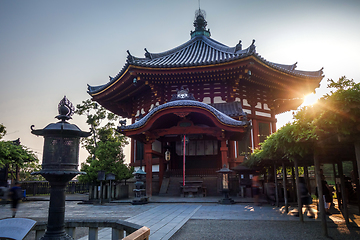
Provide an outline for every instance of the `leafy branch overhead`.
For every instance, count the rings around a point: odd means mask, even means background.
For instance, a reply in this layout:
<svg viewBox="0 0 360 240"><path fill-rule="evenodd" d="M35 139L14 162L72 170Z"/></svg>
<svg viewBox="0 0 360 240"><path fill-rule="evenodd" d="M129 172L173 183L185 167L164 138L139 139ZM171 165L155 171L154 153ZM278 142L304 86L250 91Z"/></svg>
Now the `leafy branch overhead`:
<svg viewBox="0 0 360 240"><path fill-rule="evenodd" d="M289 123L270 136L260 145L260 149L255 150L251 155L249 159L245 164L249 166L259 165L262 161L269 160L274 160L287 159L291 161L295 159L301 159L313 154L315 143L319 140L331 135L348 136L358 135L360 131L360 83L356 83L352 80L350 80L345 77L341 77L338 81L328 79L328 87L332 91L328 94L324 95L315 105L303 107L295 114L293 123Z"/></svg>

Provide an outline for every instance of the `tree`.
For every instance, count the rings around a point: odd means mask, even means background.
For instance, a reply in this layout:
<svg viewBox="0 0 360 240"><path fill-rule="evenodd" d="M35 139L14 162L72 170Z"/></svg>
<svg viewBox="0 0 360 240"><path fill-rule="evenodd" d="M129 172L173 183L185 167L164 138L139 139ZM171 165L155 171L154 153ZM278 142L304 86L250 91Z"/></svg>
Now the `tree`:
<svg viewBox="0 0 360 240"><path fill-rule="evenodd" d="M89 153L90 154L86 160L86 162L81 164L81 170L87 173L86 175L82 175L78 177L80 181L87 182L96 182L98 171L105 171L106 173L111 173L115 174L117 180L126 179L132 177L133 169L124 163L125 157L123 153L123 149L127 143L126 137L115 131L115 124L119 119L119 117L88 99L77 105L75 113L79 115L86 115L87 119L87 123L91 126L93 136L82 139L82 144Z"/></svg>
<svg viewBox="0 0 360 240"><path fill-rule="evenodd" d="M31 150L24 146L19 143L12 141L0 141L0 169L8 166L8 171L9 177L13 179L17 179L17 173L18 171L23 178L17 180L27 180L25 177L27 174L22 173L26 168L29 172L39 169L39 161L35 154ZM6 132L6 129L4 125L0 124L0 137L4 136Z"/></svg>
<svg viewBox="0 0 360 240"><path fill-rule="evenodd" d="M6 131L6 129L4 125L2 124L0 124L0 140L4 135L5 137Z"/></svg>

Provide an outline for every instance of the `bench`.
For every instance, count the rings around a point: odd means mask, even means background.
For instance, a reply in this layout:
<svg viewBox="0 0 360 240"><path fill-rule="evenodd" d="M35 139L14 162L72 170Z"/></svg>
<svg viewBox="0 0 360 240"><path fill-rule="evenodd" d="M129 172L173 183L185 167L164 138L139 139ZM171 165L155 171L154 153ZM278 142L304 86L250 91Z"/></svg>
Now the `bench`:
<svg viewBox="0 0 360 240"><path fill-rule="evenodd" d="M206 187L203 186L203 181L185 181L185 186L181 185L184 183L181 181L180 180L179 185L180 183L181 197L189 196L188 197L200 196L198 195L205 197L207 196L207 191Z"/></svg>
<svg viewBox="0 0 360 240"><path fill-rule="evenodd" d="M202 186L188 186L184 185L186 186L181 186L182 190L182 195L185 197L186 194L188 194L188 197L193 197L193 196L198 194L201 191L199 191L201 187Z"/></svg>

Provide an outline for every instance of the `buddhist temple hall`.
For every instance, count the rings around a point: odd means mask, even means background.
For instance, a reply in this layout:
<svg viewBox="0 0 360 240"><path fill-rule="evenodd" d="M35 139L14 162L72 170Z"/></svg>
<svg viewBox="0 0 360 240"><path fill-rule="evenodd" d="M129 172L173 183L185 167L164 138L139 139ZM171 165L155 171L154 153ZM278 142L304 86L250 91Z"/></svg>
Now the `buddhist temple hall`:
<svg viewBox="0 0 360 240"><path fill-rule="evenodd" d="M313 92L323 78L323 70L307 71L297 70L296 63L288 65L276 63L266 60L256 51L255 40L243 47L241 40L232 46L227 46L211 38L204 11L199 9L195 14L195 18L189 40L181 45L160 53L155 53L145 48L144 57L133 56L129 50L125 64L117 75L101 86L88 86L88 92L94 101L123 118L131 119L132 125L121 125L117 130L131 139L131 165L137 169L141 166L146 173L146 192L149 197L159 194L180 195L180 187L187 181L201 183L202 195L220 195L218 171L225 166L231 170L241 164L248 153L258 146L267 136L276 131L276 115L291 110L297 109L301 104L305 95ZM229 187L236 190L236 180Z"/></svg>

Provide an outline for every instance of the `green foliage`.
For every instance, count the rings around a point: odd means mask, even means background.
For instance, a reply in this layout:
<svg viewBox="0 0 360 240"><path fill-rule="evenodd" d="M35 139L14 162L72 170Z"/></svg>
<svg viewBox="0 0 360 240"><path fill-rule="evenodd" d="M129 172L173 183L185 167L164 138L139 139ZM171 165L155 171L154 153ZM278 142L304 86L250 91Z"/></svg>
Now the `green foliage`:
<svg viewBox="0 0 360 240"><path fill-rule="evenodd" d="M314 147L314 143L326 134L333 134L346 135L355 134L360 131L360 83L356 83L352 80L346 79L346 77L341 77L338 81L328 80L328 87L334 89L330 93L323 96L317 104L300 109L294 116L294 122L286 125L270 136L260 145L260 149L256 150L244 164L248 166L258 166L267 160L274 160L287 159L292 161L296 159L302 159L313 154Z"/></svg>
<svg viewBox="0 0 360 240"><path fill-rule="evenodd" d="M120 119L116 115L108 111L90 100L86 100L77 106L75 113L87 116L87 122L91 127L93 136L82 139L82 145L86 148L90 155L87 159L86 162L81 164L81 171L85 172L88 174L79 176L79 181L88 182L96 182L98 171L104 171L107 173L114 173L116 176L116 180L126 179L132 177L133 169L126 165L124 162L125 157L123 153L123 149L127 143L126 137L115 131L115 123Z"/></svg>
<svg viewBox="0 0 360 240"><path fill-rule="evenodd" d="M359 122L360 118L360 83L356 83L352 80L346 79L346 76L342 77L336 82L330 79L327 81L329 82L328 87L335 88L335 91L331 91L331 93L324 96L319 100L319 106L317 110L317 115L314 121L314 125L318 128L322 129L327 132L336 133L342 135L349 135L360 131L360 126Z"/></svg>
<svg viewBox="0 0 360 240"><path fill-rule="evenodd" d="M41 170L42 168L41 164L40 164L38 159L37 158L33 161L29 162L25 162L20 170L19 175L21 181L45 181L45 179L43 176L39 175L31 175L32 172L37 172Z"/></svg>
<svg viewBox="0 0 360 240"><path fill-rule="evenodd" d="M288 159L292 161L301 158L305 157L311 153L313 149L313 142L317 136L313 133L314 129L312 129L311 125L305 124L301 122L296 122L291 124L287 124L280 129L276 132L268 137L264 142L260 144L260 149L255 150L250 156L249 160L245 164L248 166L259 166L262 161L271 160L275 160Z"/></svg>
<svg viewBox="0 0 360 240"><path fill-rule="evenodd" d="M39 161L33 152L25 147L26 146L18 145L15 144L11 141L0 141L0 168L7 166L9 167L9 171L10 177L14 179L16 178L15 174L16 170L15 172L16 167L18 167L21 173L25 170L23 169L28 169L33 165L30 163L38 163Z"/></svg>
<svg viewBox="0 0 360 240"><path fill-rule="evenodd" d="M0 140L4 135L5 137L6 131L6 129L4 125L0 123Z"/></svg>

